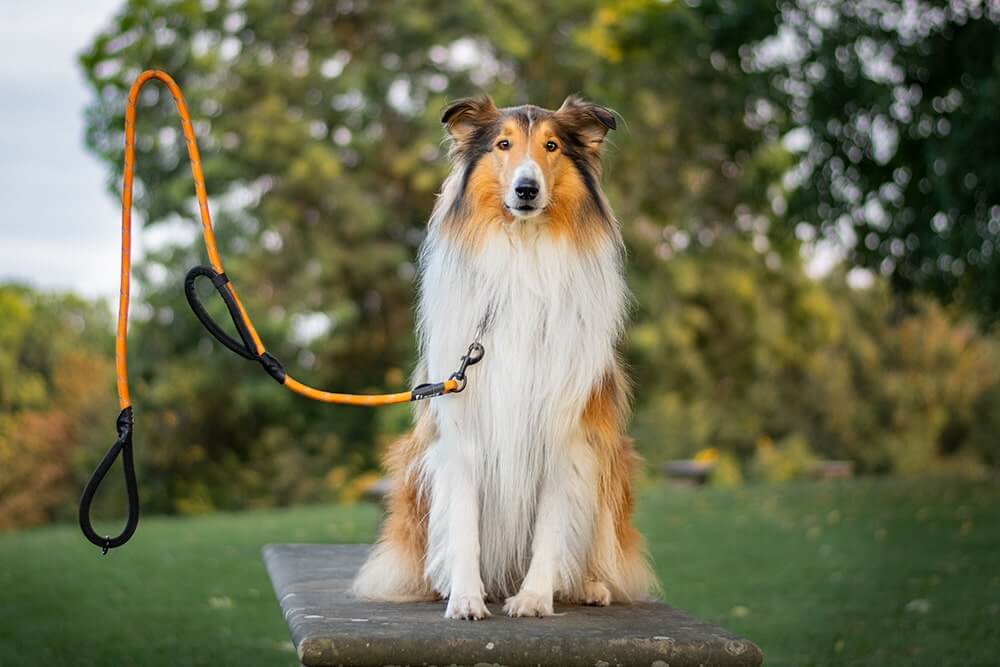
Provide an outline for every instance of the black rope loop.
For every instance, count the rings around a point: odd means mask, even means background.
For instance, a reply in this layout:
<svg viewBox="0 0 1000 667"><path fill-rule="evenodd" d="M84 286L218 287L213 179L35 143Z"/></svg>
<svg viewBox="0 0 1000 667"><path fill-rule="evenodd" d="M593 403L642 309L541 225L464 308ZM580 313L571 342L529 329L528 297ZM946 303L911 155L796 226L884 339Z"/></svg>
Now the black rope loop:
<svg viewBox="0 0 1000 667"><path fill-rule="evenodd" d="M107 554L110 549L122 546L131 538L137 527L139 519L139 500L133 454L133 422L132 407L127 407L120 412L116 423L118 438L104 456L88 480L81 497L79 509L79 524L84 535L89 541L102 550L102 554ZM97 535L93 527L90 516L92 503L97 491L119 454L121 454L128 501L128 515L124 529L115 537Z"/></svg>
<svg viewBox="0 0 1000 667"><path fill-rule="evenodd" d="M270 376L280 384L284 384L286 376L285 369L279 360L266 351L258 355L252 337L237 303L227 286L229 282L228 277L207 266L196 266L189 271L185 279L184 289L187 300L195 315L209 333L226 347L245 359L258 362ZM227 334L210 316L198 297L196 289L196 282L199 277L209 278L224 302L241 340L238 341Z"/></svg>
<svg viewBox="0 0 1000 667"><path fill-rule="evenodd" d="M186 275L184 286L185 295L192 310L204 327L223 345L243 358L254 361L259 360L252 339L244 323L238 306L227 288L228 278L207 266L195 266ZM211 317L199 299L196 290L196 282L199 277L208 277L222 298L241 339L239 342L227 334Z"/></svg>

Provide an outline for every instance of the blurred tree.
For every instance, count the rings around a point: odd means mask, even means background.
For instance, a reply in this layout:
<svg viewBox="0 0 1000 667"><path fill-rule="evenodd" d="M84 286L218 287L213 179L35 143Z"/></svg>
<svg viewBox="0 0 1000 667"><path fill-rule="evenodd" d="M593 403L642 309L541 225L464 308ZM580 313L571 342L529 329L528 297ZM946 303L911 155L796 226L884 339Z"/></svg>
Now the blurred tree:
<svg viewBox="0 0 1000 667"><path fill-rule="evenodd" d="M800 263L772 264L743 244L727 242L698 255L676 256L669 264L669 279L648 295L663 309L632 327L630 346L641 394L634 430L638 445L653 460L686 457L711 447L781 467L808 463L805 448L821 458L851 459L864 472L922 472L940 467L943 458L958 453L983 461L997 461L995 420L987 415L996 404L1000 381L1000 348L996 340L979 334L974 323L950 317L941 306L921 299L910 314L900 318L884 283L864 291L849 288L841 271L820 282L806 277ZM798 452L793 460L774 455L786 450ZM780 444L775 450L760 454L772 441Z"/></svg>
<svg viewBox="0 0 1000 667"><path fill-rule="evenodd" d="M164 68L176 77L193 109L224 258L270 348L318 385L361 391L402 384L412 357L413 258L436 190L446 171L438 115L446 100L486 89L503 105L530 101L556 108L567 94L578 91L624 112L628 127L609 158L610 192L623 220L644 219L643 233L686 232L706 242L725 232L732 208L743 198L763 201L745 175L771 172L750 169L764 139L741 121L749 79L739 70L737 55L742 38L763 38L773 24L763 1L735 12L710 2L701 7L653 2L614 3L562 2L542 12L523 3L405 3L217 2L130 1L80 59L97 97L88 112L88 143L107 163L116 185L120 175L122 115L125 95L134 76L147 67ZM378 429L401 420L374 412L315 405L275 390L255 367L240 364L208 340L187 314L176 285L200 252L192 237L149 254L137 270L146 304L136 312L132 352L138 429L150 440L150 474L160 482L152 501L156 506L192 510L270 501L289 502L324 493L313 471L341 463L356 471L374 466ZM195 218L188 167L169 96L152 87L143 93L137 128L138 210L150 226ZM641 275L657 269L656 250L627 227Z"/></svg>
<svg viewBox="0 0 1000 667"><path fill-rule="evenodd" d="M112 189L120 179L124 99L139 71L156 66L176 76L192 109L223 257L269 348L313 385L363 392L403 384L413 353L414 256L436 191L447 170L438 115L448 99L487 91L502 105L532 102L552 108L575 91L618 110L624 119L607 152L606 191L624 226L636 307L629 351L639 382L637 436L650 456L687 455L708 444L748 460L761 438L807 444L822 455L859 458L867 469L892 469L898 457L886 453L886 417L896 405L873 374L884 369L883 337L892 327L891 302L879 284L867 293L848 290L841 275L825 285L804 276L796 237L780 233L787 205L781 178L797 161L781 143L786 128L768 87L773 71L749 66L753 49L775 31L778 9L769 0L679 2L566 0L544 6L519 2L370 2L131 0L80 58L95 97L87 113L87 142L108 166ZM135 268L143 293L134 313L131 364L147 508L185 512L316 499L331 495L345 479L375 467L378 447L406 425L406 407L372 411L314 404L277 389L253 364L242 364L208 338L188 312L179 288L186 268L200 261L192 183L171 99L152 86L143 92L137 127L137 209L148 227L169 236ZM953 436L962 448L973 432L942 425L931 449ZM951 320L943 314L942 340L952 340Z"/></svg>
<svg viewBox="0 0 1000 667"><path fill-rule="evenodd" d="M781 19L777 34L744 51L744 64L750 72L771 74L774 86L761 103L770 121L790 132L788 141L800 158L787 180L792 191L784 230L809 240L817 236L835 239L848 250L850 261L887 275L898 292L924 291L980 312L988 322L1000 317L1000 136L996 131L1000 92L1000 6L995 2L865 0L850 2L831 0L780 1Z"/></svg>
<svg viewBox="0 0 1000 667"><path fill-rule="evenodd" d="M103 450L114 441L114 419L117 412L112 391L113 365L110 360L110 315L107 308L70 295L43 295L17 286L0 286L0 530L28 526L71 515L83 481L83 468L89 464L83 453Z"/></svg>

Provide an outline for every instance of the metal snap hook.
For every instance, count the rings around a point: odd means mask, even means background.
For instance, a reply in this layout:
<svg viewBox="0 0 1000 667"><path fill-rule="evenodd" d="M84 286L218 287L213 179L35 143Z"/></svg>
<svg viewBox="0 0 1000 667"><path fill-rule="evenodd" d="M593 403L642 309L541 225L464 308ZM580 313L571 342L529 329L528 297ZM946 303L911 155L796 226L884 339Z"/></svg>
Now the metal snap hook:
<svg viewBox="0 0 1000 667"><path fill-rule="evenodd" d="M478 342L473 342L468 349L466 356L467 361L466 365L474 365L481 361L485 353L483 345Z"/></svg>

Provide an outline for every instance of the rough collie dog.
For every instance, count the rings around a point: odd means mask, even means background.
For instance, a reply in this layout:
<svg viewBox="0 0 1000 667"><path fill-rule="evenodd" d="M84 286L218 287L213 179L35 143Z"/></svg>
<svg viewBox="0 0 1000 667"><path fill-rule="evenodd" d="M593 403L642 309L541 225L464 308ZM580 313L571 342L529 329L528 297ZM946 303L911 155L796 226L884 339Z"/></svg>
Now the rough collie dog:
<svg viewBox="0 0 1000 667"><path fill-rule="evenodd" d="M393 484L381 537L354 582L353 593L365 598L394 601L448 598L446 618L481 619L491 614L483 599L505 600L504 611L512 616L547 616L553 614L553 601L602 605L645 598L655 587L639 534L630 523L633 501L630 481L637 458L624 431L629 399L628 383L615 349L623 330L628 295L623 276L623 246L618 225L599 186L601 144L616 120L606 108L571 97L555 112L532 106L498 109L489 98L462 100L448 107L442 118L450 138L453 168L436 203L422 250L418 326L420 360L415 381L448 376L471 342L479 340L485 348L484 360L468 370L468 388L462 393L419 403L414 431L394 444L386 457Z"/></svg>

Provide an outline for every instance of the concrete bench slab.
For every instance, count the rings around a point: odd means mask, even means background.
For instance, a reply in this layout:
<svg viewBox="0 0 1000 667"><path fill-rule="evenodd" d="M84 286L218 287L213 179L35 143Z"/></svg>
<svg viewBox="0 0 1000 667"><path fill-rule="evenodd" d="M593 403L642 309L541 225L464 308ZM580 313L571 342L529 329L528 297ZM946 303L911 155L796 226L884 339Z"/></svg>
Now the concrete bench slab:
<svg viewBox="0 0 1000 667"><path fill-rule="evenodd" d="M325 667L337 665L544 665L602 667L641 665L657 667L759 666L763 655L755 644L661 602L604 607L556 606L557 617L512 619L502 614L501 604L489 603L493 617L477 622L444 619L445 601L397 604L372 602L351 597L346 591L370 547L366 545L328 545L282 544L265 546L262 554L301 662L307 666Z"/></svg>

